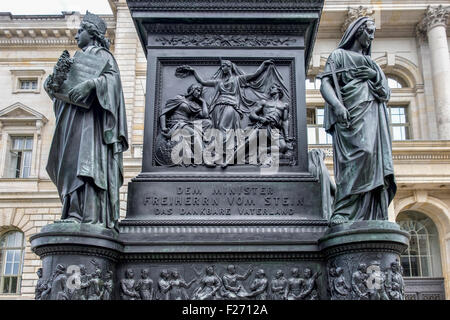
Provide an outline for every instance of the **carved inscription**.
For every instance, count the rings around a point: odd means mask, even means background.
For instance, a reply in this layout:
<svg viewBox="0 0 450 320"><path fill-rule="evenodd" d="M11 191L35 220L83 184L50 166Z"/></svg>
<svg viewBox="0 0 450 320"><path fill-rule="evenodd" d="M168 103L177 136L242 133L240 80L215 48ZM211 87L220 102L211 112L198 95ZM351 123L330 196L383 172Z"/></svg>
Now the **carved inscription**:
<svg viewBox="0 0 450 320"><path fill-rule="evenodd" d="M160 216L169 216L173 215L190 216L293 216L304 203L304 198L287 194L276 190L272 187L258 186L236 186L230 187L215 185L217 186L195 187L173 187L167 192L153 192L146 195L142 199L144 208L153 215Z"/></svg>

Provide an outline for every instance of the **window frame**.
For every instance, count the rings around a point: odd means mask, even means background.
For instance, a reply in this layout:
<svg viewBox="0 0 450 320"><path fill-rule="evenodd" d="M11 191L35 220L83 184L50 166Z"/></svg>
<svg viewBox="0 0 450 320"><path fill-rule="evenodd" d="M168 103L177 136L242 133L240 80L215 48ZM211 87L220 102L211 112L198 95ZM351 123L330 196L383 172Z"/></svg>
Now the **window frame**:
<svg viewBox="0 0 450 320"><path fill-rule="evenodd" d="M407 260L408 264L409 273L404 272L404 277L417 278L431 278L442 277L442 265L437 265L442 263L440 252L440 247L438 231L433 221L427 216L420 212L416 212L420 215L416 216L414 211L404 213L406 216L397 221L403 231L407 232L411 235L411 239L416 239L415 247L411 248L411 240L406 250L400 257L401 261ZM412 266L416 264L417 272L414 276ZM410 252L417 246L417 251ZM432 245L437 246L433 251ZM423 241L425 241L425 245L422 247ZM421 249L425 249L424 253ZM439 254L439 257L434 255ZM414 259L414 264L412 262Z"/></svg>
<svg viewBox="0 0 450 320"><path fill-rule="evenodd" d="M332 144L332 136L325 132L326 136L326 137L329 142L324 143L320 143L320 129L321 129L325 130L323 126L323 123L319 124L317 122L318 113L317 115L317 109L320 109L325 110L325 108L321 106L315 106L311 105L306 107L306 116L307 114L306 120L308 136L308 145L328 145ZM308 121L308 109L313 109L314 111L314 124L309 124ZM309 133L309 129L313 127L315 135L315 140L314 138L315 143L309 143L310 136Z"/></svg>
<svg viewBox="0 0 450 320"><path fill-rule="evenodd" d="M13 83L12 92L13 94L26 93L40 94L43 83L43 78L46 72L42 69L21 69L19 70L10 70L12 77L12 85ZM21 81L37 81L36 88L26 89L21 88Z"/></svg>
<svg viewBox="0 0 450 320"><path fill-rule="evenodd" d="M19 177L17 177L17 164L16 167L15 177L10 177L8 178L19 179L27 179L30 177L33 160L32 156L33 156L34 139L34 135L11 135L10 137L10 141L9 145L10 147L9 152L12 153L15 151L21 154L19 170ZM29 172L27 177L24 177L25 161L25 157L24 155L26 151L30 152L31 150L30 158L31 156L30 162L30 166ZM24 139L24 146L20 149L14 149L14 143L15 139L20 139L18 138L22 138ZM26 149L26 142L27 140L31 140L31 145L32 143L31 149Z"/></svg>
<svg viewBox="0 0 450 320"><path fill-rule="evenodd" d="M0 239L5 239L3 246L0 240L0 252L1 250L0 259L0 295L8 296L21 295L21 285L23 273L24 259L25 256L26 242L25 234L21 230L12 229L0 234ZM12 251L14 250L19 250L21 251L18 271L17 275L11 275L7 276L4 273L5 263L7 256L7 251ZM7 247L7 236L13 233L20 233L22 237L22 242L21 247ZM3 292L5 282L5 278L9 278L11 288L11 279L16 276L17 276L16 291L14 292Z"/></svg>
<svg viewBox="0 0 450 320"><path fill-rule="evenodd" d="M411 140L410 126L409 117L409 106L405 104L399 103L389 103L387 106L388 112L390 133L392 138L392 141L406 141ZM392 108L400 108L404 109L405 123L392 123ZM395 140L394 137L393 127L404 127L405 129L405 139L401 140Z"/></svg>

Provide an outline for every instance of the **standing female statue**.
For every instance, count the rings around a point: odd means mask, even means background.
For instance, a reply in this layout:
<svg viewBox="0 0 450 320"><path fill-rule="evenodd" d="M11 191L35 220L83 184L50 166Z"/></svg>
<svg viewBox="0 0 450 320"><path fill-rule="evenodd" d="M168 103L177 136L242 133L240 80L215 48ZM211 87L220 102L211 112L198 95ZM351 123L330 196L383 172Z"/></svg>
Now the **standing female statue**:
<svg viewBox="0 0 450 320"><path fill-rule="evenodd" d="M394 176L388 115L386 104L390 97L390 89L386 78L382 70L371 58L371 45L374 38L375 28L374 21L366 17L362 17L353 22L346 31L337 49L332 52L328 59L322 78L321 92L326 102L325 111L324 127L333 137L335 178L337 187L334 204L334 209L330 222L331 226L350 220L386 220L389 205L395 195L396 187Z"/></svg>
<svg viewBox="0 0 450 320"><path fill-rule="evenodd" d="M122 154L128 148L125 106L118 66L112 54L109 50L109 41L105 38L106 24L100 17L87 12L75 37L79 47L82 51L80 63L89 58L102 60L106 62L106 67L97 78L86 80L73 87L68 93L71 103L56 98L52 89L55 75L51 75L44 85L47 92L53 97L56 120L56 126L48 160L47 171L51 179L57 187L62 204L62 220L66 220L90 224L100 225L109 229L117 229L117 224L120 214L119 189L123 182L123 171ZM91 94L95 97L88 108L79 106L80 102L85 101ZM88 71L93 68L84 68Z"/></svg>

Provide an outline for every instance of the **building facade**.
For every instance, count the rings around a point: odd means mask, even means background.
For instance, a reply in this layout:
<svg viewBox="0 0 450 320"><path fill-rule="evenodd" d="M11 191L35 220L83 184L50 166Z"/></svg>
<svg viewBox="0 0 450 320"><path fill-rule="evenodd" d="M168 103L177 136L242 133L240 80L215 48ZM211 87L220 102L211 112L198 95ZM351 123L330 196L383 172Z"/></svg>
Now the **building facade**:
<svg viewBox="0 0 450 320"><path fill-rule="evenodd" d="M411 242L401 261L407 283L407 299L442 299L450 297L450 60L449 56L450 30L448 22L449 8L445 7L447 1L419 1L407 0L385 1L360 1L326 0L306 83L308 139L311 148L323 148L327 155L326 162L331 173L333 172L331 140L322 127L324 102L319 92L320 82L314 77L323 70L327 57L337 45L346 27L355 19L363 15L373 16L377 26L372 56L388 76L393 96L389 103L394 162L398 191L389 212L389 220L397 222L411 234ZM52 103L42 87L42 83L53 70L53 66L64 48L72 54L78 49L74 38L83 15L76 12L64 12L60 15L19 16L0 12L0 126L0 299L32 299L38 278L36 272L42 263L30 248L29 238L47 224L59 219L61 204L55 187L49 179L45 169L55 123ZM139 173L141 167L144 124L146 60L125 0L109 0L114 15L103 16L108 25L107 36L111 39L113 52L120 68L127 112L130 148L124 155L125 183L121 190L121 216L126 214L127 182Z"/></svg>

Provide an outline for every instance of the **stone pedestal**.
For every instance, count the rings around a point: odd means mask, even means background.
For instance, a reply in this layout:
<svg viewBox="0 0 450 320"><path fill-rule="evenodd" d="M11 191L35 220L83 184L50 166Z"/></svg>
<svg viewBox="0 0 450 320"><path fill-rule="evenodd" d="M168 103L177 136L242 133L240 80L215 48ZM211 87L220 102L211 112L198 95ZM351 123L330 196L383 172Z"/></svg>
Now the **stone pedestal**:
<svg viewBox="0 0 450 320"><path fill-rule="evenodd" d="M71 222L58 222L43 227L41 232L30 238L33 250L42 260L43 278L50 289L48 293L48 299L53 300L108 300L113 298L114 286L116 271L116 264L123 248L118 239L118 233L98 226ZM107 277L111 277L112 290L101 290L96 292L96 281L108 282ZM94 273L99 270L100 274L97 281Z"/></svg>
<svg viewBox="0 0 450 320"><path fill-rule="evenodd" d="M400 255L407 247L409 240L409 234L401 230L397 224L386 221L360 221L346 223L330 228L318 242L325 259L328 281L328 288L331 300L404 300L404 286L401 274ZM398 273L392 271L397 267Z"/></svg>

